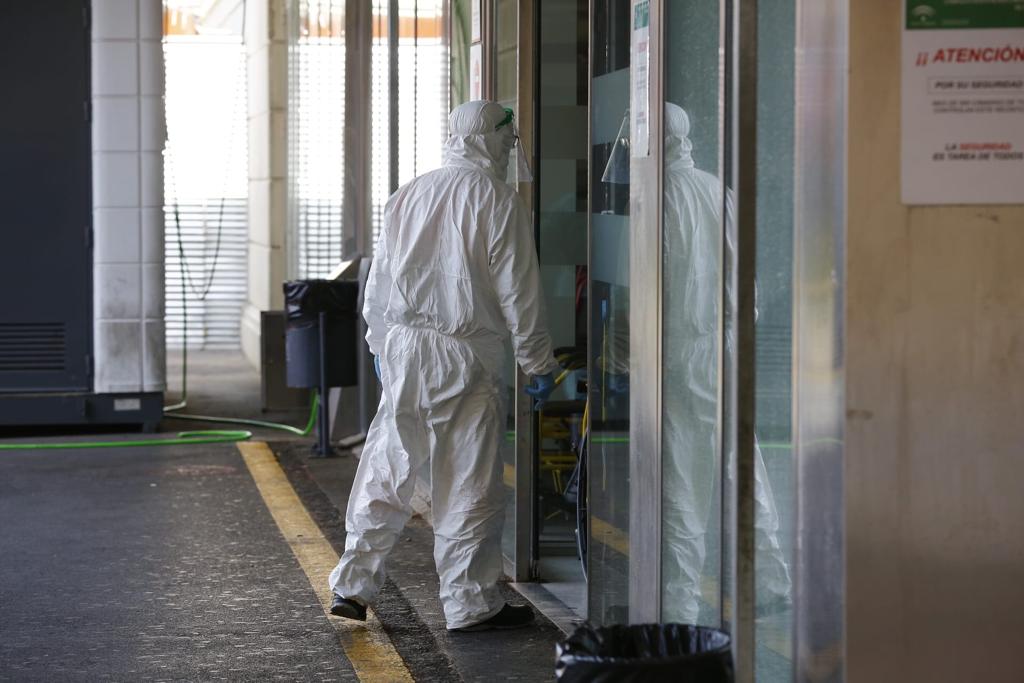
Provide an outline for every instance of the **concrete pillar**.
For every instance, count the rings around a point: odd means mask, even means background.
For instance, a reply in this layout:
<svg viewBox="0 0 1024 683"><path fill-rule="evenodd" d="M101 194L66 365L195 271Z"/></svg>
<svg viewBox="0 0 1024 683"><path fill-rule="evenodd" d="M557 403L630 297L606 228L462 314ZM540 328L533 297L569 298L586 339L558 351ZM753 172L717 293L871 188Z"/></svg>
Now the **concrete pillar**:
<svg viewBox="0 0 1024 683"><path fill-rule="evenodd" d="M284 306L281 285L287 274L286 243L287 200L287 0L248 0L245 28L248 89L248 150L249 154L248 209L248 299L243 311L241 323L241 342L244 355L256 368L260 365L260 311L278 309Z"/></svg>

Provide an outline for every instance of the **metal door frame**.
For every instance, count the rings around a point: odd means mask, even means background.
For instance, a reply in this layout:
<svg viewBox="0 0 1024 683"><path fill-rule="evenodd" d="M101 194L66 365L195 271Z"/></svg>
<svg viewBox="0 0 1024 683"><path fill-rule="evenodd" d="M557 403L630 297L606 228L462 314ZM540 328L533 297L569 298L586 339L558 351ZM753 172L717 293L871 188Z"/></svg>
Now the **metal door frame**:
<svg viewBox="0 0 1024 683"><path fill-rule="evenodd" d="M845 676L845 569L843 473L845 405L845 353L844 348L847 131L848 0L797 0L795 122L793 366L793 443L796 500L795 521L798 552L794 561L794 596L793 657L796 681L842 681Z"/></svg>
<svg viewBox="0 0 1024 683"><path fill-rule="evenodd" d="M630 237L629 274L630 396L629 617L631 624L660 622L662 499L661 436L662 424L662 225L663 167L662 163L663 113L663 46L664 2L649 0L649 155L641 158L634 156L630 159ZM632 99L633 64L631 56L630 70ZM635 54L632 42L635 32L631 29L631 55Z"/></svg>
<svg viewBox="0 0 1024 683"><path fill-rule="evenodd" d="M505 573L516 582L526 582L536 578L536 550L535 543L537 519L535 500L537 417L530 398L523 392L530 379L517 365L513 387L514 417L515 488L512 494L514 498L514 545L512 557L504 557ZM533 47L539 7L533 0L520 0L517 4L517 85L518 129L522 151L530 153L530 167L536 169L535 126L537 120L535 87L539 58ZM495 0L479 0L481 5L482 98L493 100L497 99L496 86L498 27ZM517 190L535 217L537 194L532 183L522 183Z"/></svg>
<svg viewBox="0 0 1024 683"><path fill-rule="evenodd" d="M524 391L531 379L517 366L515 392L515 473L516 477L515 502L515 550L513 579L518 582L529 581L537 577L539 525L537 489L537 436L539 432L538 416L533 409L532 400ZM539 35L539 0L519 0L517 18L518 45L517 52L519 131L521 150L524 154L529 150L528 164L539 174L537 125L539 121L539 96L535 87L539 80L540 56ZM520 183L518 190L531 211L531 223L534 227L535 243L539 251L539 227L537 223L539 195L533 183Z"/></svg>

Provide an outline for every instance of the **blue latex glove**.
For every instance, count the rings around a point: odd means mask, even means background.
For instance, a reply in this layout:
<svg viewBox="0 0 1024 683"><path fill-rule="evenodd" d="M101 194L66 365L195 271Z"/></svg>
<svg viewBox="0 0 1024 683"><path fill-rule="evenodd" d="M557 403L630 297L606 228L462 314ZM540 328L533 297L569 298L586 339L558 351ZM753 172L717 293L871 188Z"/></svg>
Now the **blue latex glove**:
<svg viewBox="0 0 1024 683"><path fill-rule="evenodd" d="M381 369L380 365L379 356L375 355L374 358L374 366L376 375L379 381L381 380Z"/></svg>
<svg viewBox="0 0 1024 683"><path fill-rule="evenodd" d="M552 373L538 376L533 376L533 383L525 388L525 392L535 399L534 404L534 410L541 410L545 405L555 387L554 377Z"/></svg>

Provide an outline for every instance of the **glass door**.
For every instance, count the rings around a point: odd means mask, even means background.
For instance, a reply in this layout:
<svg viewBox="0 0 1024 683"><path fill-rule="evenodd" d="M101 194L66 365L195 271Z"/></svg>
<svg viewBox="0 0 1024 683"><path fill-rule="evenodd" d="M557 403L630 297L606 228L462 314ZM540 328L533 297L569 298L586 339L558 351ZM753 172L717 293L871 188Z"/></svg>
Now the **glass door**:
<svg viewBox="0 0 1024 683"><path fill-rule="evenodd" d="M842 680L841 349L845 28L845 2L701 0L593 0L591 7L589 282L589 437L587 442L589 619L596 624L678 622L724 628L733 635L737 680L819 680Z"/></svg>
<svg viewBox="0 0 1024 683"><path fill-rule="evenodd" d="M556 355L562 367L558 389L538 418L537 458L535 462L536 578L578 617L586 617L586 587L578 524L580 497L580 469L583 417L586 405L587 295L587 176L588 0L546 0L537 3L534 12L535 76L533 122L536 155L533 182L536 232L548 320Z"/></svg>
<svg viewBox="0 0 1024 683"><path fill-rule="evenodd" d="M662 493L661 620L717 626L735 621L737 613L730 613L731 550L739 540L739 512L730 498L737 486L738 412L746 410L741 395L753 391L754 436L746 451L753 480L753 611L757 677L766 681L792 678L790 633L792 616L793 503L791 413L794 175L794 0L758 3L756 68L756 138L735 129L725 114L749 103L725 88L736 82L743 58L727 62L723 36L728 2L701 0L664 5L662 160ZM753 345L739 346L741 267L754 267L754 288ZM755 230L740 234L738 201L751 202ZM753 378L736 383L742 352L752 353ZM754 235L754 258L741 266L738 250L751 247L748 236ZM743 173L738 165L753 163L752 172ZM753 139L753 149L736 147ZM730 138L729 156L723 138Z"/></svg>
<svg viewBox="0 0 1024 683"><path fill-rule="evenodd" d="M629 621L679 622L725 628L733 635L738 680L804 680L812 650L820 653L822 671L839 672L841 652L841 442L837 436L842 361L840 336L844 136L844 2L701 0L631 0L630 18L629 122L624 128L629 163L608 169L629 169L629 359L629 523L627 572ZM592 260L604 248L596 214L591 217ZM591 587L591 602L605 594L606 581ZM591 509L603 502L592 485ZM591 539L599 524L592 513ZM600 291L595 271L592 292Z"/></svg>
<svg viewBox="0 0 1024 683"><path fill-rule="evenodd" d="M735 607L732 564L742 556L745 537L753 549L753 627L756 676L763 680L786 680L792 677L790 642L792 539L792 466L789 446L793 228L793 59L794 13L792 0L758 4L756 53L727 20L740 10L718 0L699 0L689 3L663 3L661 160L662 182L661 257L662 261L661 518L661 620L732 628L742 615ZM754 433L745 442L740 427L754 411ZM746 519L736 496L751 495ZM749 92L746 69L754 69L753 99ZM754 311L741 311L744 296ZM753 118L741 108L756 106ZM727 57L726 46L739 48Z"/></svg>

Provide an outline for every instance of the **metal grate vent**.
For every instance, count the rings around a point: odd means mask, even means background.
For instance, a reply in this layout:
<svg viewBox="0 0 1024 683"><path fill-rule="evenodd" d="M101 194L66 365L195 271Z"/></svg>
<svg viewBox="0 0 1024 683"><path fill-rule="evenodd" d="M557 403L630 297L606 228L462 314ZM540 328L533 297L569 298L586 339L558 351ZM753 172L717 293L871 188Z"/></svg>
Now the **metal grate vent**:
<svg viewBox="0 0 1024 683"><path fill-rule="evenodd" d="M66 332L64 323L0 323L0 372L53 371L61 371L65 369L66 359Z"/></svg>

